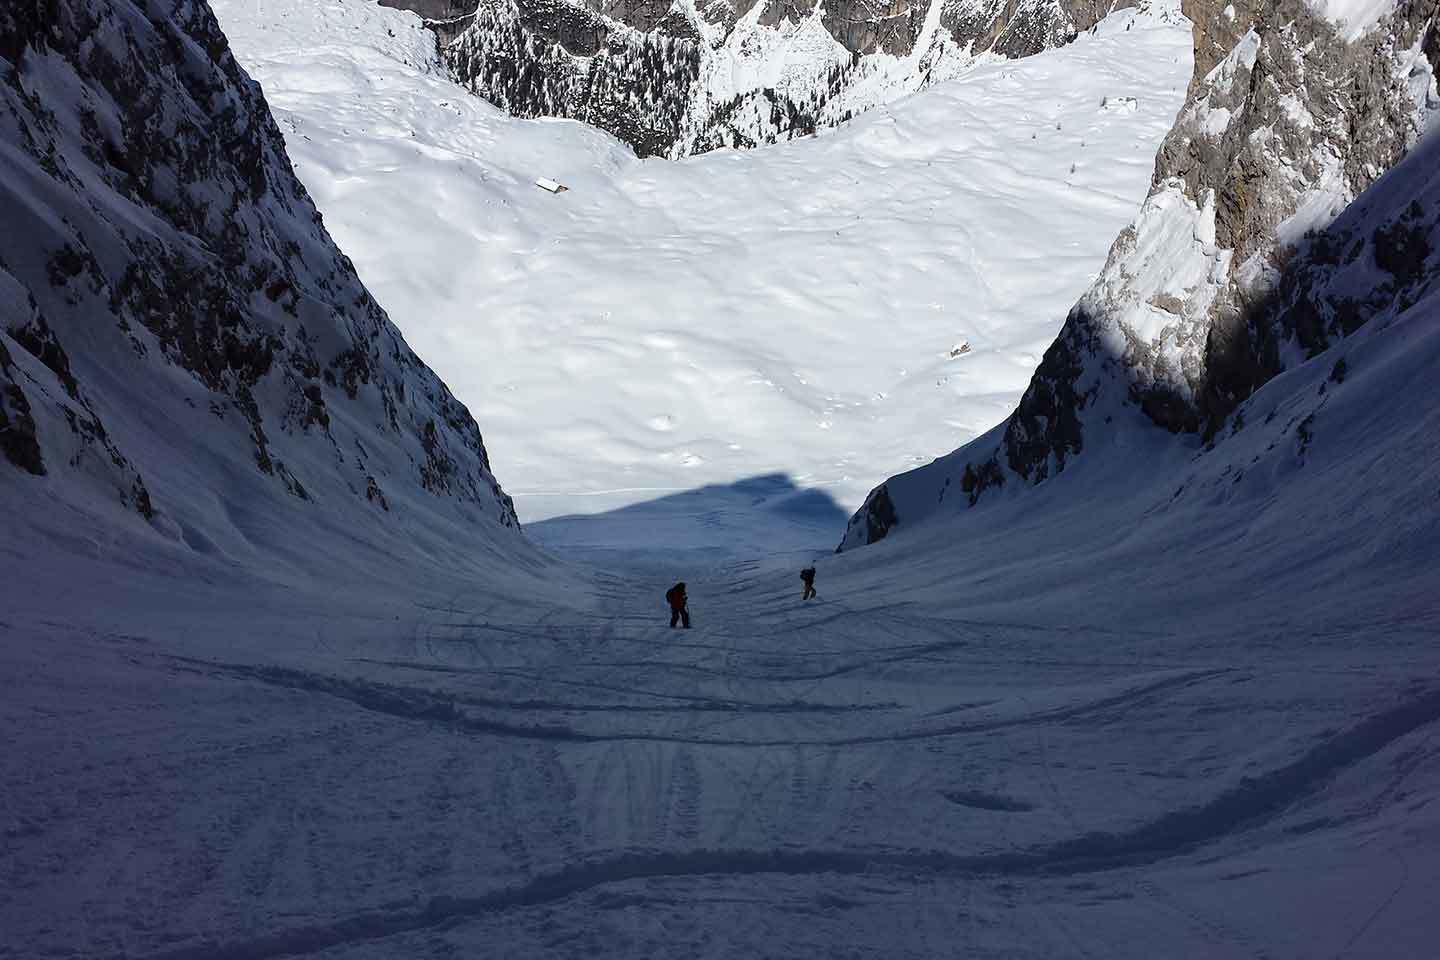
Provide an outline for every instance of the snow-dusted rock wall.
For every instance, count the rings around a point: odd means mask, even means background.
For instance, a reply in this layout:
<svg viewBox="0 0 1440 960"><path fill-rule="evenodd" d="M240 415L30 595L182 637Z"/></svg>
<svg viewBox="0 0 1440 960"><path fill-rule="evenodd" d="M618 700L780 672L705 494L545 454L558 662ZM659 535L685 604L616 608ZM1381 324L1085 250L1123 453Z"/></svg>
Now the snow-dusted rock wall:
<svg viewBox="0 0 1440 960"><path fill-rule="evenodd" d="M28 497L62 503L96 517L139 513L160 536L210 552L273 546L308 524L344 529L350 544L370 541L370 526L408 543L421 525L457 542L517 524L510 502L493 477L476 422L404 341L333 242L289 161L260 89L238 66L207 4L196 0L51 0L0 7L0 360L0 489L13 506Z"/></svg>
<svg viewBox="0 0 1440 960"><path fill-rule="evenodd" d="M642 155L682 156L722 147L750 147L809 134L934 81L949 78L979 56L1022 57L1068 43L1112 11L1138 6L1137 0L928 0L920 5L889 0L749 0L694 3L689 0L481 0L457 17L453 0L385 0L388 4L418 11L436 31L454 75L478 95L522 117L559 116L592 122L631 144ZM1176 0L1148 0L1149 7L1174 6Z"/></svg>
<svg viewBox="0 0 1440 960"><path fill-rule="evenodd" d="M1440 65L1440 5L1434 0L1404 0L1383 4L1324 4L1292 0L1251 6L1196 2L1185 4L1195 26L1197 73L1187 104L1157 160L1153 189L1134 224L1117 239L1101 277L1073 309L1012 417L994 432L926 468L880 486L851 521L841 549L876 541L896 526L918 522L945 503L972 504L993 487L1042 482L1065 470L1095 436L1157 427L1214 441L1238 405L1279 372L1322 351L1435 280L1438 272L1428 258L1426 211L1402 206L1363 227L1330 228L1344 209L1418 143L1440 103L1434 77ZM1331 275L1355 279L1355 263L1376 265L1362 285L1331 283ZM1217 38L1238 37L1226 57L1212 56Z"/></svg>
<svg viewBox="0 0 1440 960"><path fill-rule="evenodd" d="M1067 43L1115 10L1145 5L1138 0L951 0L942 6L941 21L957 44L990 51L1012 58L1031 55Z"/></svg>
<svg viewBox="0 0 1440 960"><path fill-rule="evenodd" d="M627 142L641 155L665 154L679 136L700 66L700 46L692 39L671 37L661 30L644 32L625 27L583 7L553 0L483 0L468 28L445 48L448 66L475 93L518 117L558 116L586 121Z"/></svg>

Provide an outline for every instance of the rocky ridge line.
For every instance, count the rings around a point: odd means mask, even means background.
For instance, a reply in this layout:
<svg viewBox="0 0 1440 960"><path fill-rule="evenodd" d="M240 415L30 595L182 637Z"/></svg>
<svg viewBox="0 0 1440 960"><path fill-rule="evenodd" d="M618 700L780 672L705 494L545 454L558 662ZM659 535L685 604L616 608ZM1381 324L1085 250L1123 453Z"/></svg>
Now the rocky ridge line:
<svg viewBox="0 0 1440 960"><path fill-rule="evenodd" d="M1417 142L1426 116L1440 109L1440 5L1434 0L1402 0L1378 27L1354 42L1302 0L1225 5L1187 0L1184 10L1195 24L1196 71L1186 106L1159 153L1151 193L1135 223L1117 239L1102 275L1071 312L997 441L985 437L934 466L930 481L940 502L954 489L972 505L988 492L1009 483L1038 484L1063 471L1085 448L1090 432L1124 429L1138 411L1146 424L1214 443L1238 405L1288 366L1314 356L1433 283L1437 269L1427 262L1428 213L1417 207L1365 237L1336 235L1326 229L1352 201L1401 160ZM886 483L875 490L852 519L840 549L876 542L901 523L914 522ZM1338 292L1326 279L1364 255L1390 277L1365 295Z"/></svg>
<svg viewBox="0 0 1440 960"><path fill-rule="evenodd" d="M659 0L478 0L383 0L388 5L419 12L438 36L442 54L457 80L483 98L520 117L564 117L594 124L630 144L641 155L685 156L721 147L746 148L812 134L875 105L872 94L850 96L862 83L872 88L877 74L900 70L889 82L892 97L952 75L975 56L1023 57L1066 44L1114 11L1142 5L1142 0L934 0L919 6L892 0L845 0L823 5L813 0L720 0L699 4ZM779 82L752 81L735 90L732 63L766 76L779 71Z"/></svg>
<svg viewBox="0 0 1440 960"><path fill-rule="evenodd" d="M377 521L412 506L511 528L518 526L510 500L498 486L475 420L406 344L333 241L291 165L259 87L239 68L209 7L200 0L45 0L0 8L0 216L0 462L7 485L26 475L62 498L78 484L138 512L169 536L209 523L178 502L197 488L178 474L213 470L214 497L296 504L303 511L358 510Z"/></svg>

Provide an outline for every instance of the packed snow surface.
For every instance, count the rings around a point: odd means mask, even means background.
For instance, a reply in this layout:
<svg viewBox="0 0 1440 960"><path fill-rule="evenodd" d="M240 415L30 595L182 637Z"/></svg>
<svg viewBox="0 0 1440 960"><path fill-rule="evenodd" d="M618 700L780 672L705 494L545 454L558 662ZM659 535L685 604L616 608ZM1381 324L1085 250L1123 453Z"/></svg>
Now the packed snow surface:
<svg viewBox="0 0 1440 960"><path fill-rule="evenodd" d="M664 494L779 472L829 492L849 510L882 478L951 450L1006 417L1071 305L1102 267L1111 240L1131 218L1148 189L1155 149L1179 110L1192 66L1189 24L1164 10L1119 12L1069 47L1020 61L979 63L966 75L869 112L820 137L750 152L722 151L679 162L637 160L626 146L577 122L511 119L447 80L418 18L363 1L221 0L214 5L241 62L263 84L301 178L367 285L424 360L433 365L482 426L493 461L523 520L610 509ZM543 176L570 188L555 196L534 186Z"/></svg>
<svg viewBox="0 0 1440 960"><path fill-rule="evenodd" d="M833 530L835 508L780 477L688 492L606 516L534 524L539 540L558 535L596 565L533 576L392 570L355 584L326 570L278 584L243 580L216 557L191 557L187 576L161 571L145 549L83 551L84 525L35 511L46 540L0 539L0 730L0 955L151 958L742 957L1200 958L1424 957L1433 951L1440 880L1440 688L1435 679L1440 404L1422 386L1440 361L1436 294L1404 319L1346 344L1350 375L1336 385L1329 356L1289 373L1255 396L1252 424L1206 460L1160 430L1125 455L1091 459L1039 489L974 510L961 526L938 528L817 562L819 600L801 603L796 570L815 553L807 529ZM694 630L666 630L662 592L678 577L688 580ZM1328 385L1308 448L1286 423Z"/></svg>
<svg viewBox="0 0 1440 960"><path fill-rule="evenodd" d="M0 956L245 960L280 958L882 957L886 958L1425 957L1440 937L1440 683L1436 682L1440 459L1440 291L1433 290L1272 381L1247 401L1245 422L1210 451L1159 430L1114 430L1063 475L857 552L825 557L846 517L836 500L779 472L688 487L597 516L537 521L528 536L565 554L552 559L482 541L469 564L419 543L397 558L367 546L352 524L281 530L288 516L260 509L236 519L294 552L248 563L118 523L102 504L50 503L38 484L7 486L0 536ZM370 208L373 251L427 244L411 282L443 281L462 255L511 263L517 291L564 280L566 262L518 223L562 225L584 191L621 198L641 171L694 198L743 163L780 165L781 151L697 162L693 179L640 164L575 124L511 124L471 105L433 106L485 119L499 155L549 144L550 170L482 163L430 144L410 197ZM537 424L590 416L606 430L643 415L654 433L685 434L688 412L672 409L608 412L576 366L572 399L557 380L532 403ZM411 232L414 204L449 186L455 211L490 196L501 254L452 221L450 233ZM907 114L924 99L799 149L822 151L870 135L898 157ZM675 221L674 237L709 239L717 262L740 263L727 245L760 244L754 270L789 250L758 231L730 239ZM1423 154L1386 181L1434 206L1437 165ZM550 468L574 485L625 460L591 458L582 438ZM348 152L377 164L422 162L358 127ZM975 328L934 339L959 364L998 354ZM666 630L663 593L677 578L688 581L694 630ZM505 324L486 321L494 371L534 362L509 350ZM710 315L709 341L675 327L676 353L726 342L726 318ZM874 328L848 376L897 348ZM1036 256L1028 281L1043 293L1068 261ZM645 400L635 368L601 357L597 367ZM552 354L588 341L579 329L524 346ZM636 311L687 287L678 264L674 289L640 285ZM692 402L720 392L682 357L664 369L693 371ZM797 571L817 565L819 600L801 602ZM341 105L360 75L353 64L331 76ZM570 156L577 142L614 163L607 173ZM401 286L404 270L375 259L361 268ZM612 269L634 269L622 223ZM1334 282L1378 283L1359 260ZM1016 195L1009 226L1037 231ZM555 196L533 185L543 176L572 188ZM318 46L310 76L319 86L328 57ZM933 215L917 204L917 237Z"/></svg>

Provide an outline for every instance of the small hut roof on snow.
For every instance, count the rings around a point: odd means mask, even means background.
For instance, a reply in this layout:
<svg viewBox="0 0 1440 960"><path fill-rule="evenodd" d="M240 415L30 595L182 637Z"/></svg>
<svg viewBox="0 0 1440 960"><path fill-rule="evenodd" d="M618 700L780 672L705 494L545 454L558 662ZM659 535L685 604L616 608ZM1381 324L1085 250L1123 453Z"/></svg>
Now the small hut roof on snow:
<svg viewBox="0 0 1440 960"><path fill-rule="evenodd" d="M557 194L568 191L568 187L554 180L542 177L535 180L535 185L540 188L554 194Z"/></svg>

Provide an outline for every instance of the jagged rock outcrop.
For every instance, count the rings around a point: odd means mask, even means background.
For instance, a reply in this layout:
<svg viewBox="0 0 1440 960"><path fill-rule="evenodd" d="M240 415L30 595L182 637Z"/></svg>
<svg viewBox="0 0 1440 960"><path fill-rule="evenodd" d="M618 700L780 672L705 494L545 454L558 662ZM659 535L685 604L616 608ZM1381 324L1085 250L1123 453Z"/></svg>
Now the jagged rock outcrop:
<svg viewBox="0 0 1440 960"><path fill-rule="evenodd" d="M673 38L662 33L614 29L613 22L583 7L555 0L487 0L476 12L470 25L446 49L446 62L472 91L520 117L563 116L597 125L633 146L640 155L665 154L678 138L701 64L700 46L692 40Z"/></svg>
<svg viewBox="0 0 1440 960"><path fill-rule="evenodd" d="M146 517L162 534L220 536L196 502L317 516L385 519L393 511L445 513L457 523L517 527L514 510L491 472L480 432L467 411L407 345L332 241L289 161L260 89L238 66L208 6L200 0L35 0L0 7L0 333L0 485L39 483L52 497L85 505L115 503Z"/></svg>
<svg viewBox="0 0 1440 960"><path fill-rule="evenodd" d="M750 147L814 133L875 105L877 86L897 96L953 74L976 55L1021 57L1067 43L1114 10L1140 6L1143 0L928 0L920 5L891 0L744 0L686 4L656 0L470 0L384 0L389 5L419 12L437 34L446 60L457 79L480 96L521 117L558 116L586 121L609 131L645 155L681 156L721 147ZM850 87L865 80L865 94L851 98ZM878 73L891 74L884 84L875 83Z"/></svg>
<svg viewBox="0 0 1440 960"><path fill-rule="evenodd" d="M1011 58L1029 56L1070 42L1114 11L1139 6L1138 0L953 0L942 8L940 21L957 44L995 53Z"/></svg>
<svg viewBox="0 0 1440 960"><path fill-rule="evenodd" d="M1435 51L1440 8L1436 0L1402 0L1366 33L1329 21L1303 0L1225 5L1194 0L1185 6L1195 25L1196 73L1186 106L1159 153L1151 194L1135 223L1118 238L1100 278L1072 311L1003 429L929 468L925 482L910 478L908 502L893 503L887 531L933 508L923 490L960 488L969 504L1005 483L1036 484L1053 477L1085 450L1090 432L1128 429L1139 424L1213 441L1236 407L1289 364L1313 356L1437 278L1428 258L1426 212L1417 208L1365 237L1334 231L1331 225L1344 209L1415 146L1427 116L1440 109ZM1359 260L1377 263L1388 278L1341 295L1327 279ZM842 547L872 542L883 534L868 521L868 503L853 519ZM898 500L887 484L871 496ZM1233 39L1232 49L1217 59L1216 46Z"/></svg>

